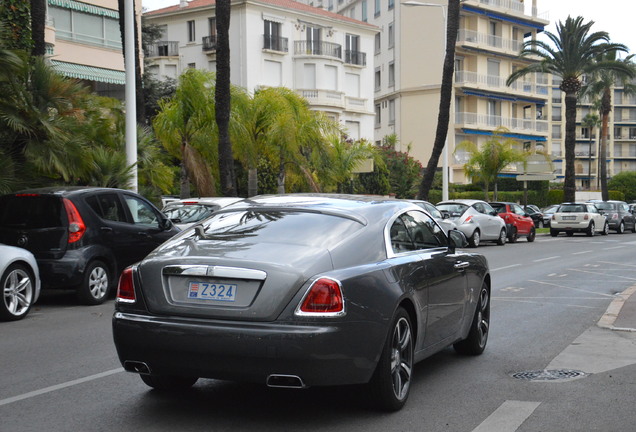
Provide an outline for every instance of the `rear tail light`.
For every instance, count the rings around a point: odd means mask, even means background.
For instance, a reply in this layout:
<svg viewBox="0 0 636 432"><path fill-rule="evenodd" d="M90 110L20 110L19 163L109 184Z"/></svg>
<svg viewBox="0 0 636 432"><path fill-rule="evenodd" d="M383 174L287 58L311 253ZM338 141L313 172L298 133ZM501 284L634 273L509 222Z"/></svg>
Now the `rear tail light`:
<svg viewBox="0 0 636 432"><path fill-rule="evenodd" d="M323 277L313 282L296 311L296 315L329 316L338 316L343 315L345 311L344 306L344 300L340 283L333 279Z"/></svg>
<svg viewBox="0 0 636 432"><path fill-rule="evenodd" d="M65 209L67 214L69 225L68 232L69 230L68 243L72 243L76 242L80 240L84 234L86 230L86 226L77 209L75 205L68 199L64 198L63 201Z"/></svg>
<svg viewBox="0 0 636 432"><path fill-rule="evenodd" d="M134 287L133 272L133 267L131 266L125 269L122 273L119 280L116 299L117 302L128 303L134 303L136 299Z"/></svg>
<svg viewBox="0 0 636 432"><path fill-rule="evenodd" d="M471 215L469 216L465 219L463 223L472 223L472 220L473 216Z"/></svg>

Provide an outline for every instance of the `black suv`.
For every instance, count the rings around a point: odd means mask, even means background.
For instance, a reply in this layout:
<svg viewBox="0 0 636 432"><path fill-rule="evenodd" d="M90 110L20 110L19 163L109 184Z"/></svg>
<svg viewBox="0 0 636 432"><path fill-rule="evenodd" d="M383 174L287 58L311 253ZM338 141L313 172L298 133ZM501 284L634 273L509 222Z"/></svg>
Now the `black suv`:
<svg viewBox="0 0 636 432"><path fill-rule="evenodd" d="M52 187L30 190L0 196L0 243L22 247L32 252L38 262L43 288L76 288L79 300L86 304L99 304L105 301L123 269L140 260L160 244L179 232L169 219L147 200L135 193L119 189L84 187Z"/></svg>

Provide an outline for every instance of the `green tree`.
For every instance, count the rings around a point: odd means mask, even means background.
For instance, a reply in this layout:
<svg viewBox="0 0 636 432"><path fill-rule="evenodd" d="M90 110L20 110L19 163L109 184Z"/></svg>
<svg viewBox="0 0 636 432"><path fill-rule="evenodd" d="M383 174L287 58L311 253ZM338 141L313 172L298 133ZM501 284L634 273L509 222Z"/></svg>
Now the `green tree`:
<svg viewBox="0 0 636 432"><path fill-rule="evenodd" d="M360 167L363 162L369 159L373 159L377 152L376 146L363 139L355 141L345 139L342 135L333 134L327 138L329 144L328 151L329 159L326 165L328 169L328 178L336 184L336 189L338 193L352 192L355 171Z"/></svg>
<svg viewBox="0 0 636 432"><path fill-rule="evenodd" d="M390 192L394 194L396 198L403 199L411 199L416 196L421 177L422 166L419 161L410 156L408 152L396 151L393 144L380 146L378 149L382 155L386 166L389 172ZM410 145L406 147L410 150ZM386 139L383 144L387 143ZM391 137L389 135L389 143Z"/></svg>
<svg viewBox="0 0 636 432"><path fill-rule="evenodd" d="M582 95L588 95L593 98L595 97L600 98L600 105L599 109L602 124L600 137L599 159L600 163L598 177L600 181L603 200L608 200L609 196L607 180L607 164L606 162L609 116L612 109L612 100L611 98L614 86L618 85L622 86L624 95L636 94L636 86L631 81L636 75L636 66L632 61L634 56L630 55L623 59L617 59L617 51L610 51L599 56L594 60L599 63L608 62L616 62L624 65L624 69L600 69L593 72L589 78L587 84L582 90Z"/></svg>
<svg viewBox="0 0 636 432"><path fill-rule="evenodd" d="M481 148L475 143L468 140L460 142L456 147L455 152L464 151L468 153L469 157L468 161L464 165L464 171L466 175L472 179L483 182L484 187L485 201L489 200L488 196L491 184L494 185L494 199L497 200L497 178L504 168L510 164L516 162L522 162L526 160L528 153L515 149L516 141L510 138L504 139L504 134L509 131L505 128L501 127L496 129L491 138L486 141Z"/></svg>
<svg viewBox="0 0 636 432"><path fill-rule="evenodd" d="M629 71L621 62L606 60L596 61L606 53L614 51L627 51L627 47L621 44L610 43L608 33L603 31L590 33L594 21L583 22L583 17L576 18L568 17L565 22L560 21L557 25L557 33L543 32L550 41L534 40L528 40L523 43L520 58L531 58L530 64L513 72L507 79L507 85L510 85L520 78L537 72L548 73L561 78L560 90L565 93L565 158L564 199L568 201L575 201L575 170L576 112L578 96L581 89L581 75L589 75L601 70ZM532 60L537 57L539 61Z"/></svg>
<svg viewBox="0 0 636 432"><path fill-rule="evenodd" d="M446 144L450 119L450 108L453 95L453 81L455 58L455 50L459 26L460 8L460 0L448 0L447 15L446 41L445 44L446 49L443 67L437 127L432 152L422 178L419 193L420 199L427 200L431 187L432 187L436 171L439 163L439 159Z"/></svg>
<svg viewBox="0 0 636 432"><path fill-rule="evenodd" d="M623 192L625 197L625 200L629 202L636 200L636 171L626 171L615 174L608 182L608 190L615 190Z"/></svg>

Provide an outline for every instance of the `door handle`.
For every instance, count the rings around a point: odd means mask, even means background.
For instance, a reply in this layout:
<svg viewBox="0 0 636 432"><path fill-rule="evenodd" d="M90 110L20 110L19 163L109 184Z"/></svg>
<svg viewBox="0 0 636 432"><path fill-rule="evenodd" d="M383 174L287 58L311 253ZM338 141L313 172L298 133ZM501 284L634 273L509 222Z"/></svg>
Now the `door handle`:
<svg viewBox="0 0 636 432"><path fill-rule="evenodd" d="M470 263L468 262L457 262L454 266L454 268L459 270L464 269L468 267L469 267Z"/></svg>
<svg viewBox="0 0 636 432"><path fill-rule="evenodd" d="M110 233L114 230L110 227L102 226L100 229L101 231Z"/></svg>

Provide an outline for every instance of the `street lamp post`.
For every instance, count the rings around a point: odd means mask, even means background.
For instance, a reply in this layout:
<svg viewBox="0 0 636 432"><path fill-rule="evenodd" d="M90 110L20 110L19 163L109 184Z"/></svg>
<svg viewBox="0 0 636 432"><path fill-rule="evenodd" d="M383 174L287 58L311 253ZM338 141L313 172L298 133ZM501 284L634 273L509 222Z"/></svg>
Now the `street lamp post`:
<svg viewBox="0 0 636 432"><path fill-rule="evenodd" d="M448 137L446 137L443 150L442 157L443 171L442 200L445 201L449 199L449 183L448 160ZM413 7L419 6L426 7L437 7L441 8L443 17L444 26L443 26L445 33L443 37L444 44L443 45L443 53L445 56L446 48L447 14L446 5L433 3L422 2L415 0L409 0L401 3L403 5Z"/></svg>
<svg viewBox="0 0 636 432"><path fill-rule="evenodd" d="M125 92L126 120L125 119L126 162L128 166L132 166L132 175L129 185L129 189L136 192L138 188L137 183L137 167L136 102L135 63L135 48L134 23L135 17L133 0L124 0L125 26L124 25L125 49L125 75L126 79Z"/></svg>

